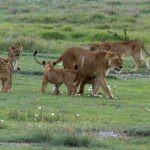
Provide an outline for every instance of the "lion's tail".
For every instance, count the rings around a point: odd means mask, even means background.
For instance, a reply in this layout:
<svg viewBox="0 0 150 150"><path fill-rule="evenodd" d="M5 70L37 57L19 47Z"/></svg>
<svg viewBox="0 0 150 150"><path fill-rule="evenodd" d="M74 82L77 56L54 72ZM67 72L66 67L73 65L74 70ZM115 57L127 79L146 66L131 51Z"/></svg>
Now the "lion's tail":
<svg viewBox="0 0 150 150"><path fill-rule="evenodd" d="M81 59L81 67L79 68L76 69L78 70L75 70L76 75L75 78L74 82L77 82L74 84L77 84L81 81L79 80L83 71L83 68L85 60L85 56L84 55Z"/></svg>
<svg viewBox="0 0 150 150"><path fill-rule="evenodd" d="M53 65L55 66L57 64L62 61L62 56L61 56L55 61L53 61Z"/></svg>
<svg viewBox="0 0 150 150"><path fill-rule="evenodd" d="M33 56L34 59L38 64L43 65L42 62L41 62L36 58L37 52L38 51L34 51Z"/></svg>
<svg viewBox="0 0 150 150"><path fill-rule="evenodd" d="M150 56L150 54L145 48L144 44L143 42L142 47L143 51L149 56Z"/></svg>

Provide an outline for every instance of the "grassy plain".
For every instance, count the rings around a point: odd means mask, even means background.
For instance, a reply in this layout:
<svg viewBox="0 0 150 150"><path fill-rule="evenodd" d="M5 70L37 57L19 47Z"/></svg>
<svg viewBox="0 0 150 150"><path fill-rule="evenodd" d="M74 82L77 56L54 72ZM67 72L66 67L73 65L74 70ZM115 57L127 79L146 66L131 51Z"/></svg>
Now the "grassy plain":
<svg viewBox="0 0 150 150"><path fill-rule="evenodd" d="M65 86L60 87L64 95L55 96L51 94L52 85L48 85L47 91L45 95L40 94L42 76L36 75L15 74L13 82L13 93L8 94L4 93L0 93L0 119L1 117L0 126L0 141L9 142L9 144L3 145L0 148L3 149L15 148L22 149L44 149L48 148L55 149L87 149L85 148L94 149L137 149L141 150L148 149L149 145L149 138L150 130L149 121L150 123L149 112L150 107L149 98L150 78L135 77L131 79L122 79L122 75L117 79L108 79L108 85L110 85L113 93L118 99L109 100L104 97L93 97L88 89L89 89L90 85L86 85L85 94L81 96L73 97L65 95L66 90ZM27 57L24 53L22 60L26 65L22 67L22 72L29 71L26 69L32 67L29 72L41 71L43 68L34 62L31 56ZM111 134L112 130L115 133L123 134L123 137L112 137ZM101 134L102 131L110 134L110 137L103 137ZM131 65L127 65L128 69L131 69ZM14 142L18 144L10 144L10 142ZM126 62L131 63L130 59ZM38 59L45 59L43 57Z"/></svg>
<svg viewBox="0 0 150 150"><path fill-rule="evenodd" d="M18 43L23 45L26 52L30 52L36 49L37 50L44 53L60 53L65 50L65 48L73 46L86 46L92 43L92 42L109 40L114 41L123 40L124 36L123 31L127 28L127 35L129 39L134 39L136 38L144 40L146 47L150 47L150 36L149 27L150 22L148 18L150 18L150 9L149 11L150 2L147 0L133 0L129 1L115 0L69 0L43 0L45 1L37 0L21 0L23 1L15 0L1 0L0 3L0 50L6 50L9 45L13 43ZM116 34L112 33L110 32L118 33Z"/></svg>
<svg viewBox="0 0 150 150"><path fill-rule="evenodd" d="M60 55L67 47L76 46L86 46L93 42L109 40L112 41L124 40L123 30L127 28L127 36L129 40L134 38L143 39L147 49L150 47L150 16L150 4L149 0L132 0L128 1L116 0L28 0L0 0L0 57L7 57L6 53L9 45L14 44L20 44L24 46L24 52L21 61L21 74L15 74L13 78L13 86L14 92L9 94L4 93L0 93L0 149L8 150L11 149L32 149L73 150L79 149L100 150L147 150L150 146L149 142L150 138L150 118L149 120L150 106L149 99L150 79L140 75L124 78L120 74L119 78L109 78L108 83L117 99L109 100L104 97L93 97L87 84L84 95L75 97L65 96L66 89L64 85L60 88L63 93L64 91L64 95L55 96L51 94L52 86L49 85L45 95L40 94L41 82L42 78L41 74L42 68L34 62L31 54L35 49L42 53L40 60L47 59L54 59ZM134 65L132 58L125 59L125 73L130 71ZM147 74L143 65L139 73ZM117 134L121 134L121 137L110 136L112 133ZM107 138L106 134L110 135Z"/></svg>

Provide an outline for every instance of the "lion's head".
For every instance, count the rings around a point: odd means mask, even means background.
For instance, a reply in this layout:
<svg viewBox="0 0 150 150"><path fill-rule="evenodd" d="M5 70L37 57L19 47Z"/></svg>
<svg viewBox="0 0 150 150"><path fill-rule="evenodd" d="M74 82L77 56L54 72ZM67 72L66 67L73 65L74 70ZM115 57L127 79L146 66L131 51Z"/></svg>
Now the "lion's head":
<svg viewBox="0 0 150 150"><path fill-rule="evenodd" d="M104 50L109 51L111 48L110 42L105 42L101 43L95 43L90 45L90 50L93 51L100 50Z"/></svg>
<svg viewBox="0 0 150 150"><path fill-rule="evenodd" d="M9 51L11 55L11 56L15 57L19 57L23 49L23 47L21 46L11 46L9 49Z"/></svg>
<svg viewBox="0 0 150 150"><path fill-rule="evenodd" d="M106 60L108 61L108 65L111 67L114 67L116 71L121 71L123 68L123 54L121 53L116 53L108 52L106 56Z"/></svg>
<svg viewBox="0 0 150 150"><path fill-rule="evenodd" d="M94 43L90 45L90 49L91 51L95 51L95 50L99 49L99 45L101 44L98 43Z"/></svg>
<svg viewBox="0 0 150 150"><path fill-rule="evenodd" d="M45 71L49 71L54 69L54 65L52 61L42 61L42 63L44 67Z"/></svg>
<svg viewBox="0 0 150 150"><path fill-rule="evenodd" d="M8 61L9 60L0 58L0 71L4 71L5 70L8 63Z"/></svg>

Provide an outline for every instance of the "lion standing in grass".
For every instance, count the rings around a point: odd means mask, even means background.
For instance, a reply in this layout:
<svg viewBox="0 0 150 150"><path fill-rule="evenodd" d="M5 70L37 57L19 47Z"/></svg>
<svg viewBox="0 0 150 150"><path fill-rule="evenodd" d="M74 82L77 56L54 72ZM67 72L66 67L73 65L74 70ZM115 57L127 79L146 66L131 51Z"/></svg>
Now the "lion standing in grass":
<svg viewBox="0 0 150 150"><path fill-rule="evenodd" d="M68 92L68 95L75 95L76 91L76 89L73 83L75 79L77 72L77 71L69 69L55 69L52 61L44 61L40 62L36 57L37 51L35 51L33 55L35 60L38 64L43 65L44 69L42 85L41 92L44 94L48 83L54 84L55 86L55 88L53 90L53 94L59 94L59 87L63 84L65 84L67 88Z"/></svg>
<svg viewBox="0 0 150 150"><path fill-rule="evenodd" d="M14 70L20 70L20 58L23 48L22 46L11 46L9 49L8 54L8 58L11 65Z"/></svg>
<svg viewBox="0 0 150 150"><path fill-rule="evenodd" d="M106 83L106 77L108 73L110 68L114 68L119 71L123 68L123 61L122 54L120 53L114 53L106 51L94 51L94 52L86 50L81 48L74 47L66 50L54 63L54 65L62 61L65 69L70 69L79 70L79 72L77 78L77 87L80 83L81 87L85 88L84 87L83 85L92 81L93 87L93 93L96 97L98 95L98 91L100 86L101 86L104 92L106 97L111 98L113 98L113 96L111 92ZM83 63L82 59L84 58L84 63Z"/></svg>
<svg viewBox="0 0 150 150"><path fill-rule="evenodd" d="M0 79L2 83L2 87L1 92L12 92L12 68L8 60L9 59L6 59L0 58Z"/></svg>
<svg viewBox="0 0 150 150"><path fill-rule="evenodd" d="M128 40L130 41L116 42L110 42L96 43L91 45L90 48L91 51L99 50L103 50L115 52L121 52L125 55L123 56L132 56L136 64L134 70L134 71L138 71L142 63L144 63L147 67L149 71L150 69L150 65L148 61L148 60L145 59L142 54L142 49L149 57L150 55L150 53L145 49L143 41L139 40Z"/></svg>

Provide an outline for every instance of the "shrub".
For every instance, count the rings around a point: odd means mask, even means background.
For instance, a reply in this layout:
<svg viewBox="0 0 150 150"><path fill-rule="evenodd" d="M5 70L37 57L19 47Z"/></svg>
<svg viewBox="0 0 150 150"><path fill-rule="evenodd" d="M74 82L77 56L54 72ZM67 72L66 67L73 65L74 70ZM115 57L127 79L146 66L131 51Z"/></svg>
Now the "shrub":
<svg viewBox="0 0 150 150"><path fill-rule="evenodd" d="M110 29L111 27L111 26L107 24L104 24L96 26L97 29Z"/></svg>
<svg viewBox="0 0 150 150"><path fill-rule="evenodd" d="M56 40L61 39L65 39L65 35L63 33L56 31L52 31L50 32L44 32L42 36L44 39L52 39Z"/></svg>
<svg viewBox="0 0 150 150"><path fill-rule="evenodd" d="M73 27L70 25L65 25L62 27L62 31L66 31L69 32L73 31Z"/></svg>
<svg viewBox="0 0 150 150"><path fill-rule="evenodd" d="M95 14L94 14L88 17L87 18L86 22L93 22L93 23L97 22L101 22L106 18L104 14L97 13Z"/></svg>
<svg viewBox="0 0 150 150"><path fill-rule="evenodd" d="M72 38L76 39L80 39L86 37L86 34L81 32L74 32L76 33L72 33Z"/></svg>

